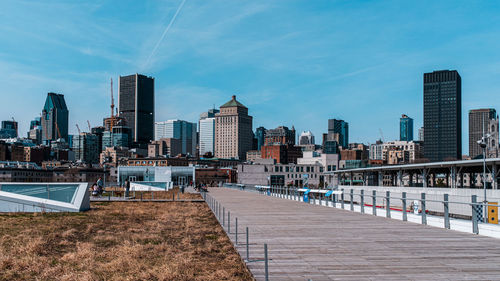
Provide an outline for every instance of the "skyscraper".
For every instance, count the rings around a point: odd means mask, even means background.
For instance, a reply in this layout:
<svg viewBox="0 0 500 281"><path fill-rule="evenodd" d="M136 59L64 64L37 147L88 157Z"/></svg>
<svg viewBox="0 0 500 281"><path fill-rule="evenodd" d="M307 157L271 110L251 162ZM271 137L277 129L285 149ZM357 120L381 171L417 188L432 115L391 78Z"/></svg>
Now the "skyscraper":
<svg viewBox="0 0 500 281"><path fill-rule="evenodd" d="M486 109L477 109L469 111L469 155L472 159L483 155L483 150L476 141L480 140L485 135L489 134L490 136L487 142L486 153L486 157L498 157L498 150L499 134L498 130L499 122L496 110L492 108Z"/></svg>
<svg viewBox="0 0 500 281"><path fill-rule="evenodd" d="M248 108L236 100L236 96L234 94L231 100L220 107L220 113L216 113L216 122L215 152L215 156L219 158L232 158L245 160L246 156L246 152L252 149L253 136L252 127L252 116L248 116Z"/></svg>
<svg viewBox="0 0 500 281"><path fill-rule="evenodd" d="M413 119L404 114L403 114L401 118L400 119L400 141L412 141L413 139Z"/></svg>
<svg viewBox="0 0 500 281"><path fill-rule="evenodd" d="M56 140L62 138L68 142L68 126L69 112L65 102L64 95L55 93L48 93L42 113L42 118L41 122L42 126L42 141L46 144L50 144L50 141Z"/></svg>
<svg viewBox="0 0 500 281"><path fill-rule="evenodd" d="M420 129L419 127L418 134L418 139L420 142L424 142L424 129L422 126Z"/></svg>
<svg viewBox="0 0 500 281"><path fill-rule="evenodd" d="M98 148L98 136L90 133L81 133L81 134L73 136L72 149L75 154L75 159L87 163L92 163L94 164L99 162L99 158L100 152Z"/></svg>
<svg viewBox="0 0 500 281"><path fill-rule="evenodd" d="M154 137L154 104L154 78L138 74L134 74L132 75L119 77L119 115L125 119L127 125L132 129L132 139L136 146L146 146Z"/></svg>
<svg viewBox="0 0 500 281"><path fill-rule="evenodd" d="M424 147L424 157L432 161L440 161L456 159L461 159L462 153L461 124L461 78L459 74L456 70L443 70L424 74L424 130L425 134Z"/></svg>
<svg viewBox="0 0 500 281"><path fill-rule="evenodd" d="M215 133L215 114L220 112L216 109L211 109L207 112L205 112L200 115L199 126L199 153L201 157L207 153L214 155Z"/></svg>
<svg viewBox="0 0 500 281"><path fill-rule="evenodd" d="M349 141L349 130L348 123L343 120L332 119L328 119L328 133L329 135L334 134L338 134L338 144L344 148L348 147ZM327 138L331 139L331 136Z"/></svg>
<svg viewBox="0 0 500 281"><path fill-rule="evenodd" d="M182 145L182 149L181 153L184 154L196 155L197 134L196 123L193 123L182 120L167 120L169 121L155 122L155 140L159 140L167 138L173 138L181 140Z"/></svg>
<svg viewBox="0 0 500 281"><path fill-rule="evenodd" d="M266 133L266 128L261 126L262 127L258 127L255 132L255 137L257 140L257 150L259 150L260 151L262 146L264 145Z"/></svg>

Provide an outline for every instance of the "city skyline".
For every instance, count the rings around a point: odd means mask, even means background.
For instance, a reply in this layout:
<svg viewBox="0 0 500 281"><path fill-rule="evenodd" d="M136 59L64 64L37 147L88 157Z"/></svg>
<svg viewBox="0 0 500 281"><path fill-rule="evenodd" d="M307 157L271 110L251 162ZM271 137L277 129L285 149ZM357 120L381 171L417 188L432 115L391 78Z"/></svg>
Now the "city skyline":
<svg viewBox="0 0 500 281"><path fill-rule="evenodd" d="M402 13L394 15L393 3L373 3L365 2L333 3L319 2L313 3L295 2L289 5L261 2L246 2L240 5L222 1L200 6L195 2L170 1L161 7L150 4L137 4L129 9L116 7L112 2L79 5L56 2L49 4L34 4L21 1L7 4L2 12L2 26L0 32L6 43L0 47L0 72L5 80L0 87L4 101L0 107L0 120L19 120L19 136L25 136L29 129L29 121L37 117L48 92L64 94L70 112L69 133L76 134L75 122L84 128L88 118L93 126L102 125L102 118L109 116L109 78L136 73L156 77L156 121L179 119L196 122L200 113L225 102L231 95L236 94L254 118L253 127L295 126L298 132L310 130L317 138L327 131L327 120L331 118L343 119L350 124L350 142L373 143L380 138L379 127L383 132L385 140L397 140L399 132L399 117L403 112L415 119L415 131L423 125L423 100L422 73L445 69L457 69L462 77L462 151L468 151L468 110L482 108L499 108L498 62L500 55L495 52L496 40L493 35L499 30L492 23L496 22L499 7L497 3L489 3L481 7L449 1L440 3L400 3ZM16 16L20 13L34 20L21 24ZM445 19L437 12L426 13L431 10L447 10L449 16ZM275 25L276 31L262 31L267 24ZM130 37L141 44L134 46L126 41ZM358 15L359 22L348 22L354 14ZM223 18L211 15L218 8ZM102 18L102 14L110 14L109 20ZM27 46L19 47L18 41L25 42ZM114 93L117 100L118 88L115 84ZM123 32L129 28L139 32ZM434 24L442 25L437 31ZM400 23L397 30L391 27Z"/></svg>

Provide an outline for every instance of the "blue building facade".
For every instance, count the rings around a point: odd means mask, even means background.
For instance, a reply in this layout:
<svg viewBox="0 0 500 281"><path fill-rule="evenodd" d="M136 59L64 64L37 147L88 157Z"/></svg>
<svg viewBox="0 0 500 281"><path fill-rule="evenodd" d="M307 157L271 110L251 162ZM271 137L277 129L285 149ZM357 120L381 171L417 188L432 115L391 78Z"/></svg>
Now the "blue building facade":
<svg viewBox="0 0 500 281"><path fill-rule="evenodd" d="M255 132L255 137L257 140L257 150L261 151L261 148L264 144L266 133L266 128L262 127L258 127Z"/></svg>
<svg viewBox="0 0 500 281"><path fill-rule="evenodd" d="M412 141L413 139L413 119L403 114L401 118L400 119L400 141Z"/></svg>
<svg viewBox="0 0 500 281"><path fill-rule="evenodd" d="M338 134L339 136L339 145L343 147L343 148L347 148L349 143L349 128L348 123L343 120L333 119L329 119L328 122L328 133L331 134Z"/></svg>
<svg viewBox="0 0 500 281"><path fill-rule="evenodd" d="M68 140L68 134L69 112L65 102L64 95L60 94L52 93L48 93L44 107L42 111L42 118L41 122L42 128L42 139L43 143L50 144L50 141L56 140L62 137L64 140Z"/></svg>

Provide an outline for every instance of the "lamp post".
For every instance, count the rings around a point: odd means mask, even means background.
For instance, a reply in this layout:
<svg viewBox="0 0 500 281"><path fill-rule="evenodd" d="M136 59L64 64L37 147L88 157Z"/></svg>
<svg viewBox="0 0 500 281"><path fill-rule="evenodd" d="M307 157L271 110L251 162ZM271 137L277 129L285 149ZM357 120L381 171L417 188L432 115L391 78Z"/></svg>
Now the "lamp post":
<svg viewBox="0 0 500 281"><path fill-rule="evenodd" d="M483 219L486 224L487 221L487 203L486 182L486 155L487 141L490 136L491 138L491 134L485 134L480 140L476 141L483 150L483 189L484 193L483 210Z"/></svg>

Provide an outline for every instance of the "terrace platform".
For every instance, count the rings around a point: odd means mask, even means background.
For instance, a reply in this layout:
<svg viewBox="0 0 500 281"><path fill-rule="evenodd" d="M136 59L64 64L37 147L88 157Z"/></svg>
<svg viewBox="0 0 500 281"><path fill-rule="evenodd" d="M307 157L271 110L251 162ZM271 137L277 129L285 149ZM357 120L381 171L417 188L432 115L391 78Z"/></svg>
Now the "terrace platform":
<svg viewBox="0 0 500 281"><path fill-rule="evenodd" d="M209 194L231 213L231 231L228 235L235 244L235 218L238 218L238 244L236 248L242 257L246 258L245 227L249 227L250 245L250 260L263 258L263 244L268 243L269 259L269 280L447 280L500 280L500 243L499 239L412 223L381 217L272 197L256 193L224 188L210 188ZM257 280L264 280L264 262L251 262L247 264Z"/></svg>

